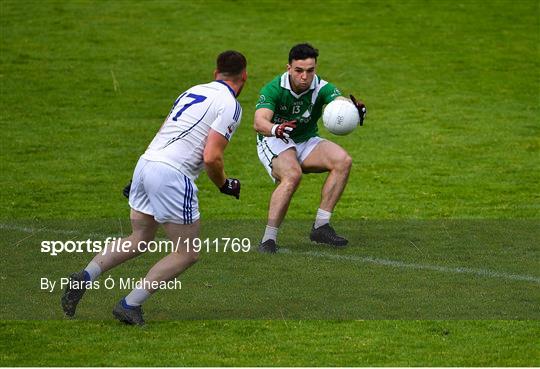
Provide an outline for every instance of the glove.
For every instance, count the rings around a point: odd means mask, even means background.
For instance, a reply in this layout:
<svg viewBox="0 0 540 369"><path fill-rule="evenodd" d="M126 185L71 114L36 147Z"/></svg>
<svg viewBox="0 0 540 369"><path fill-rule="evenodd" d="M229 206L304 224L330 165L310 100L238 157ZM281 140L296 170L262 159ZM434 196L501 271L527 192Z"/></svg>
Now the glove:
<svg viewBox="0 0 540 369"><path fill-rule="evenodd" d="M354 104L358 110L360 118L359 125L362 126L363 124L363 122L366 117L367 113L367 109L364 103L360 100L356 100L356 98L351 94L350 96L351 100Z"/></svg>
<svg viewBox="0 0 540 369"><path fill-rule="evenodd" d="M124 188L122 192L125 197L129 199L130 190L131 188L132 180L129 181L129 182Z"/></svg>
<svg viewBox="0 0 540 369"><path fill-rule="evenodd" d="M241 186L239 180L234 178L227 178L225 182L220 188L220 192L224 194L236 197L236 199L239 199Z"/></svg>
<svg viewBox="0 0 540 369"><path fill-rule="evenodd" d="M288 141L287 139L290 137L290 132L294 129L296 128L296 120L292 120L294 121L287 121L280 124L276 124L273 126L271 131L272 135L283 140Z"/></svg>

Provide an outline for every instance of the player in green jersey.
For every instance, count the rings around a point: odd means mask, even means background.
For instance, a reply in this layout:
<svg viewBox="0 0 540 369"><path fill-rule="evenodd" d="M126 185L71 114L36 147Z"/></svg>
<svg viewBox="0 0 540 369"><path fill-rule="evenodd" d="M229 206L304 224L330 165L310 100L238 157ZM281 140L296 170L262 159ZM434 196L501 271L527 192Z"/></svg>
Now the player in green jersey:
<svg viewBox="0 0 540 369"><path fill-rule="evenodd" d="M312 241L338 247L345 247L348 241L336 233L329 223L332 212L346 185L352 163L350 155L337 144L319 137L317 123L322 114L323 106L336 99L345 99L334 85L320 78L316 73L318 50L306 43L296 45L290 50L287 71L274 79L262 88L255 112L254 127L258 134L257 138L259 159L277 185L270 200L267 226L259 248L261 252L275 253L277 249L276 241L278 229L286 214L292 197L300 182L302 173L329 173L322 189L321 200L310 236ZM363 102L354 100L360 113L361 121L365 118L366 110Z"/></svg>

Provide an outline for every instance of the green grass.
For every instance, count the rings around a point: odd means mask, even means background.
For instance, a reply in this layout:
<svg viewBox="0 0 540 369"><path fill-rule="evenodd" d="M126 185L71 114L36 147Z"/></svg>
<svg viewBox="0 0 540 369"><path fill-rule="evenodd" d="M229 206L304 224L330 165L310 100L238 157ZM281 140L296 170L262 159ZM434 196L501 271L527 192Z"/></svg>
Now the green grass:
<svg viewBox="0 0 540 369"><path fill-rule="evenodd" d="M2 1L0 5L1 29L0 69L1 189L1 364L5 366L107 365L394 366L539 366L540 353L534 343L540 339L538 293L540 184L540 4L536 1L422 1L256 2L240 1L179 2ZM339 253L306 243L306 234L318 204L323 175L306 175L293 201L279 240L290 252L270 259L256 254L208 254L182 277L183 291L167 291L153 297L147 305L147 330L126 329L110 320L109 309L123 292L102 290L87 294L78 321L60 321L57 303L60 292L39 292L39 277L59 278L87 263L89 253L52 257L39 253L39 241L53 237L63 239L126 233L128 207L120 192L137 160L161 124L176 96L189 86L211 80L215 55L231 47L247 54L249 81L239 99L244 109L243 121L226 154L226 173L242 180L242 197L239 203L220 195L204 173L198 181L200 206L206 225L202 237L215 237L224 227L235 236L248 236L256 246L263 229L268 200L273 186L257 158L252 120L259 88L284 69L289 47L306 39L320 49L319 74L347 93L362 96L370 111L364 127L348 137L332 137L321 128L322 134L343 146L355 159L349 184L332 217L352 239L350 248ZM148 255L113 270L113 276L140 276L159 255ZM533 277L527 281L508 276Z"/></svg>
<svg viewBox="0 0 540 369"><path fill-rule="evenodd" d="M537 335L540 328L539 322L507 321L409 322L395 321L172 321L155 323L145 329L125 328L110 322L79 322L53 321L43 322L8 322L1 325L2 342L9 340L23 342L28 355L23 362L30 366L53 366L57 365L78 366L154 366L158 363L164 366L355 366L361 364L365 366L518 366L524 364L523 358L532 354L537 356L528 360L529 365L538 365L538 346L529 338ZM3 365L21 365L20 352L11 345L1 349Z"/></svg>

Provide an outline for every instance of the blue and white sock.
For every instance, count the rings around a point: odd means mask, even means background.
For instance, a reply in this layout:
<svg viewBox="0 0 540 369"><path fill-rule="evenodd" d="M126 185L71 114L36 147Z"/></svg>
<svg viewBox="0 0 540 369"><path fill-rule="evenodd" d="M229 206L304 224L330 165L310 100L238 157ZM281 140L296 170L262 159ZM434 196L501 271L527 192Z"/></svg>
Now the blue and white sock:
<svg viewBox="0 0 540 369"><path fill-rule="evenodd" d="M93 281L97 279L102 272L102 271L98 264L93 261L91 261L84 270L85 281Z"/></svg>
<svg viewBox="0 0 540 369"><path fill-rule="evenodd" d="M151 293L147 291L143 288L135 287L124 299L125 303L129 306L126 307L134 307L142 305L151 295Z"/></svg>

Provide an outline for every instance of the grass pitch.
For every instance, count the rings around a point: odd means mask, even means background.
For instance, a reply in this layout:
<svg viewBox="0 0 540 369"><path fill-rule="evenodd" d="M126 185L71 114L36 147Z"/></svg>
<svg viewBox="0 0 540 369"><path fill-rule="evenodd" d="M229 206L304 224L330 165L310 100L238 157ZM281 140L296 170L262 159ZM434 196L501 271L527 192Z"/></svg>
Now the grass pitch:
<svg viewBox="0 0 540 369"><path fill-rule="evenodd" d="M324 2L289 4L279 2L215 1L201 3L145 2L1 2L1 63L2 193L1 364L5 366L107 365L389 366L539 366L539 259L540 171L539 79L540 11L538 1L515 1ZM136 161L160 125L177 95L189 86L211 80L215 55L230 47L246 53L250 78L239 100L244 108L243 122L226 153L226 173L242 180L243 190L239 203L219 194L204 174L198 181L200 205L206 226L202 237L247 236L255 246L263 230L267 203L273 186L257 158L251 119L260 86L284 70L289 47L306 39L320 49L319 74L346 92L363 97L370 112L365 126L348 137L332 137L321 128L322 134L346 148L355 160L349 183L332 219L353 241L342 253L309 244L306 237L319 200L324 175L304 176L278 240L287 251L273 258L253 253L205 253L200 262L182 276L182 291L165 291L153 297L146 306L148 326L144 331L121 326L111 319L110 310L124 290L94 290L84 298L77 321L62 320L58 305L59 289L51 293L39 290L39 277L59 278L86 265L90 253L50 256L38 252L40 241L51 238L80 240L128 233L128 207L120 192ZM142 275L159 255L144 256L112 271L113 277Z"/></svg>

